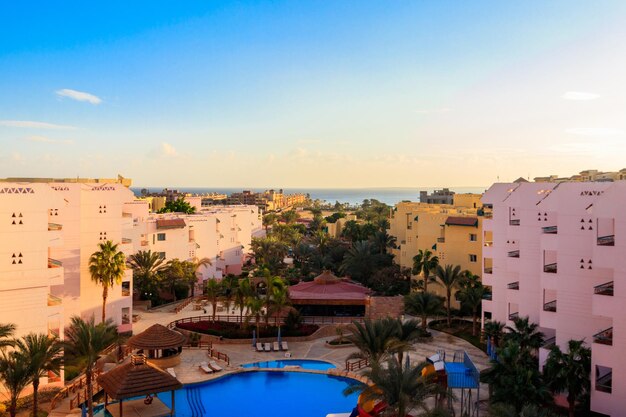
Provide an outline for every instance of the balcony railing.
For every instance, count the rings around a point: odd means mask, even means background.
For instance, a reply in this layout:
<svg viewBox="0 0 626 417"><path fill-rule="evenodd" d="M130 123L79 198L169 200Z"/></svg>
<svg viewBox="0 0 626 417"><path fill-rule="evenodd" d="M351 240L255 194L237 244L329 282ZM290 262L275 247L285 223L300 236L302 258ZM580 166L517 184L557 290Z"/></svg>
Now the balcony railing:
<svg viewBox="0 0 626 417"><path fill-rule="evenodd" d="M554 336L544 340L543 344L540 346L546 349L550 349L551 347L555 345L556 339L556 337Z"/></svg>
<svg viewBox="0 0 626 417"><path fill-rule="evenodd" d="M510 313L508 317L509 320L514 320L518 318L519 318L519 312L513 312L515 313Z"/></svg>
<svg viewBox="0 0 626 417"><path fill-rule="evenodd" d="M48 258L48 268L58 268L63 266L62 262L58 260L56 260L52 258Z"/></svg>
<svg viewBox="0 0 626 417"><path fill-rule="evenodd" d="M484 269L484 273L487 274L492 274L493 272L493 267L485 267Z"/></svg>
<svg viewBox="0 0 626 417"><path fill-rule="evenodd" d="M132 239L128 238L122 238L122 244L130 244L132 243Z"/></svg>
<svg viewBox="0 0 626 417"><path fill-rule="evenodd" d="M545 303L544 302L543 310L545 311L552 312L556 312L557 310L557 301L555 300Z"/></svg>
<svg viewBox="0 0 626 417"><path fill-rule="evenodd" d="M484 293L482 299L485 300L492 300L492 293Z"/></svg>
<svg viewBox="0 0 626 417"><path fill-rule="evenodd" d="M438 243L445 243L445 237L438 237L437 240Z"/></svg>
<svg viewBox="0 0 626 417"><path fill-rule="evenodd" d="M615 244L615 236L613 235L608 235L606 236L598 237L597 240L597 245L600 246L614 246Z"/></svg>
<svg viewBox="0 0 626 417"><path fill-rule="evenodd" d="M519 281L517 282L509 283L507 286L508 289L515 290L519 290Z"/></svg>
<svg viewBox="0 0 626 417"><path fill-rule="evenodd" d="M544 234L557 234L558 232L558 227L556 226L550 226L546 227L542 227L542 230Z"/></svg>
<svg viewBox="0 0 626 417"><path fill-rule="evenodd" d="M612 327L598 333L594 335L593 336L593 342L595 343L607 345L612 345L613 337L613 329Z"/></svg>
<svg viewBox="0 0 626 417"><path fill-rule="evenodd" d="M49 221L48 226L48 231L58 231L62 230L62 225L60 224L54 223L50 223Z"/></svg>
<svg viewBox="0 0 626 417"><path fill-rule="evenodd" d="M543 271L546 273L557 273L557 263L553 263L545 265L544 264Z"/></svg>
<svg viewBox="0 0 626 417"><path fill-rule="evenodd" d="M484 246L487 247L492 247L493 245L493 241L484 241Z"/></svg>
<svg viewBox="0 0 626 417"><path fill-rule="evenodd" d="M512 226L519 226L520 224L520 219L510 219L509 224Z"/></svg>
<svg viewBox="0 0 626 417"><path fill-rule="evenodd" d="M49 307L61 305L62 303L62 299L58 297L51 294L48 294L47 304Z"/></svg>
<svg viewBox="0 0 626 417"><path fill-rule="evenodd" d="M613 296L614 294L614 281L612 281L594 287L594 294L601 295L609 296Z"/></svg>
<svg viewBox="0 0 626 417"><path fill-rule="evenodd" d="M132 213L122 212L122 217L128 218L132 218L132 216L133 218Z"/></svg>
<svg viewBox="0 0 626 417"><path fill-rule="evenodd" d="M508 253L508 257L517 258L521 257L520 256L520 252L519 250L515 250L513 251L509 251Z"/></svg>
<svg viewBox="0 0 626 417"><path fill-rule="evenodd" d="M609 373L600 377L596 379L596 390L599 391L607 393L611 393L612 391L612 372L609 372Z"/></svg>

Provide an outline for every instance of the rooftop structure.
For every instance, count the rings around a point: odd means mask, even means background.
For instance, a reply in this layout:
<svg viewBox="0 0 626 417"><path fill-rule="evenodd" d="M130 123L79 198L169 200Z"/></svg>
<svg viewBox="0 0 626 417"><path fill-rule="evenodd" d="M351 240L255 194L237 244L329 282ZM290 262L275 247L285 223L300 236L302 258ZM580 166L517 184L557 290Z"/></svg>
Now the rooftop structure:
<svg viewBox="0 0 626 417"><path fill-rule="evenodd" d="M431 195L426 191L420 191L420 202L430 204L453 204L453 200L455 193L454 191L450 191L447 187L443 189L433 191Z"/></svg>
<svg viewBox="0 0 626 417"><path fill-rule="evenodd" d="M564 182L602 182L604 181L609 182L622 180L626 180L626 167L618 171L604 172L596 170L585 170L580 172L579 174L568 177L560 177L557 175L551 175L543 177L535 177L534 182L551 182L555 183Z"/></svg>

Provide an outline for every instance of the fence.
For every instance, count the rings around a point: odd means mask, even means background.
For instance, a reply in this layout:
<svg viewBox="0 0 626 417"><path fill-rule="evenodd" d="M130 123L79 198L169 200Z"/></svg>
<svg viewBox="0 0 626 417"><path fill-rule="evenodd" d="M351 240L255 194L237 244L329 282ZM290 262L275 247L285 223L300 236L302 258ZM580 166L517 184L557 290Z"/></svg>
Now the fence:
<svg viewBox="0 0 626 417"><path fill-rule="evenodd" d="M194 301L202 299L202 295L198 296L195 296L189 297L184 300L176 306L173 310L175 314L179 313L181 311Z"/></svg>
<svg viewBox="0 0 626 417"><path fill-rule="evenodd" d="M178 324L189 323L196 323L206 321L213 321L236 323L242 323L249 319L249 323L256 325L256 317L252 316L250 317L235 315L216 315L214 321L212 316L213 315L204 315L178 319L169 323L167 327L170 329L176 328ZM323 316L302 316L302 322L305 324L352 324L354 321L362 323L365 319L362 317L345 317ZM275 319L273 317L269 322L270 324L274 323ZM264 317L260 317L259 322L264 322Z"/></svg>
<svg viewBox="0 0 626 417"><path fill-rule="evenodd" d="M229 365L230 365L230 360L228 355L211 348L210 350L209 348L209 356L225 362Z"/></svg>
<svg viewBox="0 0 626 417"><path fill-rule="evenodd" d="M345 366L346 371L353 371L361 369L365 367L369 366L369 359L367 358L363 358L365 359L360 359L352 361L346 359Z"/></svg>

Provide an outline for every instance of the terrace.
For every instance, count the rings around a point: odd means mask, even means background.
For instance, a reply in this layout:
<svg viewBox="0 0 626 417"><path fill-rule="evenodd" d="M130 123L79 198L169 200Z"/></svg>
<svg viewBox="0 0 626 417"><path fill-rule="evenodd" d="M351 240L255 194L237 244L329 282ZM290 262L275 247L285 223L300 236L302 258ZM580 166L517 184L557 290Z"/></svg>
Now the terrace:
<svg viewBox="0 0 626 417"><path fill-rule="evenodd" d="M596 343L606 345L613 345L613 327L606 329L594 335L593 336L593 342Z"/></svg>
<svg viewBox="0 0 626 417"><path fill-rule="evenodd" d="M597 238L597 245L600 246L614 246L615 244L615 236L613 235L608 235L606 236L602 236Z"/></svg>
<svg viewBox="0 0 626 417"><path fill-rule="evenodd" d="M551 301L544 303L543 308L544 311L552 312L556 312L557 310L557 302L558 301L555 300Z"/></svg>
<svg viewBox="0 0 626 417"><path fill-rule="evenodd" d="M543 271L546 273L557 273L557 263L552 263L543 266Z"/></svg>
<svg viewBox="0 0 626 417"><path fill-rule="evenodd" d="M609 296L613 296L614 294L614 281L611 281L594 287L594 294L599 295Z"/></svg>

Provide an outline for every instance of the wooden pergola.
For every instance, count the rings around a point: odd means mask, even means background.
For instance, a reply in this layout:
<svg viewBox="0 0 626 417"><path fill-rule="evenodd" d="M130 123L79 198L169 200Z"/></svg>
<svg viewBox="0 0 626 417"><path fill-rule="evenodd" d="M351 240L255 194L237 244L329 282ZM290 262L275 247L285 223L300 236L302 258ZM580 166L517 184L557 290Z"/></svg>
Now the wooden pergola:
<svg viewBox="0 0 626 417"><path fill-rule="evenodd" d="M128 339L127 345L134 349L142 349L149 359L157 359L165 357L178 355L186 341L186 337L180 333L170 329L160 324L154 324L142 332Z"/></svg>
<svg viewBox="0 0 626 417"><path fill-rule="evenodd" d="M175 390L182 388L182 383L168 373L147 362L145 355L133 355L128 363L119 366L101 375L97 379L98 384L103 388L105 395L105 408L113 417L124 417L124 403L130 408L128 414L132 417L156 417L173 416L175 412ZM171 408L167 407L162 401L151 395L171 391ZM118 401L118 407L109 407L109 398L113 399ZM124 401L135 397L146 397L143 399Z"/></svg>

